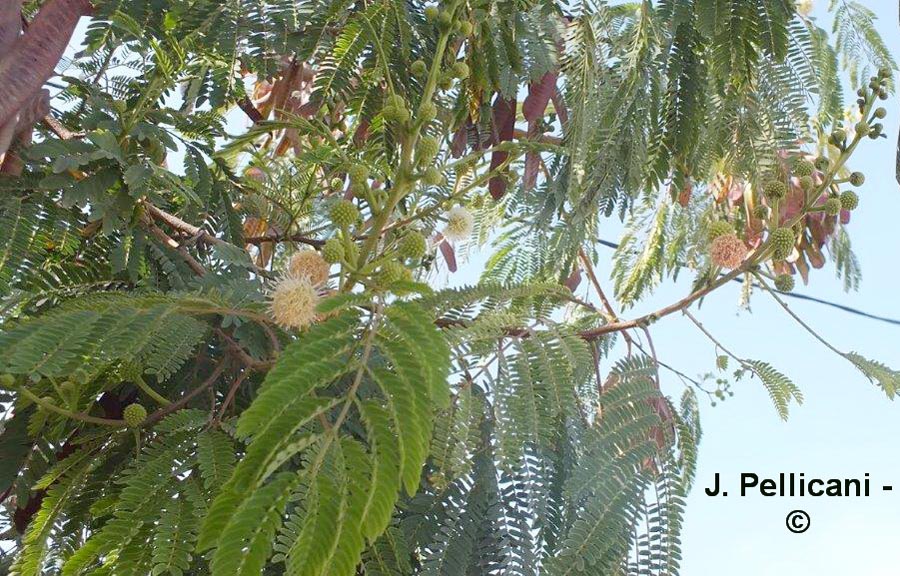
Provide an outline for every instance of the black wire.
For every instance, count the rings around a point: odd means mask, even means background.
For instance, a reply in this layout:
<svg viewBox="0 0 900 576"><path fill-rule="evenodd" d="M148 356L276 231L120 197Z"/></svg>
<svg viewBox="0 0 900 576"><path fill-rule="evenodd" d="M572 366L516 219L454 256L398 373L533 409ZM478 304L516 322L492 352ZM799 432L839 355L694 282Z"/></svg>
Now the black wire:
<svg viewBox="0 0 900 576"><path fill-rule="evenodd" d="M893 325L900 325L900 319L891 318L870 313L845 305L815 297L795 292L782 293L783 296L800 300L807 301L827 306L841 310L847 313ZM614 242L599 239L598 243L604 246L614 249L618 249L620 245ZM731 281L743 284L743 279L736 278ZM758 284L754 283L754 287L759 288L764 288Z"/></svg>

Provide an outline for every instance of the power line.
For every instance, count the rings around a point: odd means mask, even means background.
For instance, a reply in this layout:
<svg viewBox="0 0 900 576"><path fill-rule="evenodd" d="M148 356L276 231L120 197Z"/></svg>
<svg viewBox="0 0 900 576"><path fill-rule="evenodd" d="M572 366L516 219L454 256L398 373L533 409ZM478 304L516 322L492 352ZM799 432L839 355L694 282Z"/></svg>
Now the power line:
<svg viewBox="0 0 900 576"><path fill-rule="evenodd" d="M900 326L900 319L891 318L871 313L831 301L812 296L794 292L781 293L783 296L799 300L806 301L830 307L855 315L865 318L893 325ZM619 249L619 244L610 241L599 239L598 243L609 248L615 249ZM743 282L740 278L736 278L731 281L743 284ZM753 286L757 288L764 288L755 282Z"/></svg>

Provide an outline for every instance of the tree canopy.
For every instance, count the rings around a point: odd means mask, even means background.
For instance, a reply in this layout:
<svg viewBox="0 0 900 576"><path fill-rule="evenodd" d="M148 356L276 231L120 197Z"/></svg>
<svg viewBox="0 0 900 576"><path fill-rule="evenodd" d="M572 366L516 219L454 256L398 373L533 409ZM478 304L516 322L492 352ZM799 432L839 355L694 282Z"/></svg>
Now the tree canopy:
<svg viewBox="0 0 900 576"><path fill-rule="evenodd" d="M691 313L703 297L737 279L746 298L772 297L804 328L893 398L900 373L857 352L837 350L783 302L797 281L812 282L830 260L848 290L861 276L850 242L865 176L851 168L856 150L885 144L882 123L896 65L874 27L875 12L853 0L832 0L827 30L810 16L810 0L511 1L323 0L9 0L0 5L0 431L0 572L18 575L474 575L678 574L681 557L679 537L701 434L699 404L727 398L735 380L760 382L783 419L803 393L781 370L728 348ZM694 379L657 360L652 325L675 313L687 315L718 351L712 379ZM691 292L654 312L633 316L627 311L680 274L693 277ZM447 275L478 267L467 287L447 288ZM667 369L687 383L675 393L659 386Z"/></svg>

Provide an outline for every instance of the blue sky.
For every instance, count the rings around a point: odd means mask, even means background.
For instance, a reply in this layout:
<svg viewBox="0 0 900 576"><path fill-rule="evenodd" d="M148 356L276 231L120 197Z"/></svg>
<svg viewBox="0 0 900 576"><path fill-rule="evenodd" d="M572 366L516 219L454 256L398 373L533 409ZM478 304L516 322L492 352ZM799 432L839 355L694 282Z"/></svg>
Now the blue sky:
<svg viewBox="0 0 900 576"><path fill-rule="evenodd" d="M871 576L900 575L895 532L900 523L900 461L896 444L900 434L899 408L849 364L809 336L764 293L754 294L751 313L738 307L739 285L728 285L707 298L696 315L714 335L739 356L767 361L792 378L805 393L805 404L793 408L789 421L781 422L759 381L746 379L732 386L736 396L714 408L704 401L702 411L704 434L700 452L697 486L688 501L684 534L682 574L687 576L783 574L829 576L856 574ZM893 176L899 111L895 98L887 102L886 140L866 141L852 161L852 167L867 174L859 205L849 228L864 273L860 291L845 295L830 266L812 273L809 286L799 286L797 291L900 319L898 259L900 255L900 191ZM793 299L790 307L841 350L856 351L900 369L900 326L891 326ZM857 477L869 472L874 488L871 498L856 499L735 497L740 472L771 474L804 471L807 477ZM651 327L659 358L693 377L714 369L716 352L711 343L684 317L674 314ZM879 28L894 54L900 56L896 0L862 0L880 15ZM638 315L677 300L691 290L688 279L659 289L653 297L622 316ZM802 535L789 534L784 525L785 515L798 507L807 511L813 520L810 529ZM717 471L734 488L730 498L709 498L702 491ZM477 277L471 270L481 258L476 257L450 281L454 284L473 282ZM678 378L662 372L664 389L676 396L683 388ZM814 15L827 20L825 0L817 0ZM610 222L608 239L615 240L621 227ZM895 484L895 492L881 492L881 484Z"/></svg>
<svg viewBox="0 0 900 576"><path fill-rule="evenodd" d="M727 346L741 356L768 361L793 379L805 393L804 405L794 408L787 423L777 417L760 383L746 379L734 386L735 397L715 407L702 407L703 439L699 457L698 486L688 500L683 546L683 572L686 576L783 574L829 576L852 574L883 576L900 574L900 563L895 555L897 529L900 524L900 464L897 447L900 425L897 402L891 402L850 365L809 336L766 294L755 294L751 314L736 307L739 285L727 286L706 300L696 316ZM849 228L864 273L859 292L845 294L829 266L812 274L809 286L798 286L798 291L891 317L900 317L898 282L900 191L893 175L899 112L896 97L887 102L886 140L867 141L852 160L852 167L865 173L868 181L860 190L861 203ZM701 490L717 471L736 488L740 472L771 474L793 471L821 477L861 476L868 471L876 488L870 498L852 499L821 498L707 497ZM900 327L883 324L810 303L791 301L790 307L840 350L852 350L900 369ZM685 317L675 316L654 325L654 339L661 358L691 375L711 370L716 356L712 346ZM894 54L900 56L896 0L862 0L879 14L878 28ZM813 522L805 534L790 534L784 526L785 514L798 507L808 511ZM653 302L645 303L648 310L684 294L690 287L685 282L660 290ZM814 14L827 23L825 0L818 0ZM663 374L670 390L679 386L675 378ZM881 484L894 484L894 492L881 492Z"/></svg>

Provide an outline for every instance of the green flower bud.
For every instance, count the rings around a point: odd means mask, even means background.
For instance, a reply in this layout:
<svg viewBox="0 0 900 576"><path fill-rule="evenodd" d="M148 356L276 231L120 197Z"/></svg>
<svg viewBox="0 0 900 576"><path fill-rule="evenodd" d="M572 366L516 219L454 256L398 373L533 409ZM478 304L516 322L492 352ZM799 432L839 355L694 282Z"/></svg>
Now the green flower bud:
<svg viewBox="0 0 900 576"><path fill-rule="evenodd" d="M464 62L459 61L453 64L451 71L454 77L460 79L464 79L469 76L470 72L468 65Z"/></svg>
<svg viewBox="0 0 900 576"><path fill-rule="evenodd" d="M827 215L834 216L840 213L842 206L841 199L834 197L827 199L824 205L824 211Z"/></svg>
<svg viewBox="0 0 900 576"><path fill-rule="evenodd" d="M359 210L351 201L345 200L341 200L332 207L330 214L331 221L336 226L342 228L348 227L356 223L359 217Z"/></svg>
<svg viewBox="0 0 900 576"><path fill-rule="evenodd" d="M147 417L147 411L141 404L135 403L127 406L126 407L123 412L123 419L128 426L133 428L138 427L143 424Z"/></svg>
<svg viewBox="0 0 900 576"><path fill-rule="evenodd" d="M441 11L438 17L437 22L439 30L443 32L449 31L453 27L453 22L452 17L449 12L445 11Z"/></svg>
<svg viewBox="0 0 900 576"><path fill-rule="evenodd" d="M832 143L836 145L840 145L844 142L846 138L846 134L844 130L840 129L835 129L832 133L830 137Z"/></svg>
<svg viewBox="0 0 900 576"><path fill-rule="evenodd" d="M11 374L2 374L0 377L0 389L11 390L9 389L14 389L16 385L15 381L15 377Z"/></svg>
<svg viewBox="0 0 900 576"><path fill-rule="evenodd" d="M420 59L413 62L410 68L411 73L415 76L420 78L425 77L428 71L427 66L423 60Z"/></svg>
<svg viewBox="0 0 900 576"><path fill-rule="evenodd" d="M459 32L462 36L467 37L471 35L473 31L473 25L468 21L464 20L460 20L458 24L458 28Z"/></svg>
<svg viewBox="0 0 900 576"><path fill-rule="evenodd" d="M820 171L827 171L830 166L830 161L827 157L823 156L818 156L815 161L815 167Z"/></svg>
<svg viewBox="0 0 900 576"><path fill-rule="evenodd" d="M329 185L332 190L339 190L343 188L344 181L340 178L336 177L332 179L331 180L329 184Z"/></svg>
<svg viewBox="0 0 900 576"><path fill-rule="evenodd" d="M801 177L806 176L810 176L816 168L813 163L803 158L799 158L794 162L793 167L793 172L795 176Z"/></svg>
<svg viewBox="0 0 900 576"><path fill-rule="evenodd" d="M842 208L846 210L851 211L855 210L858 206L859 202L859 198L857 194L852 191L848 190L843 192L840 196L840 200Z"/></svg>
<svg viewBox="0 0 900 576"><path fill-rule="evenodd" d="M439 140L433 136L427 135L420 138L417 146L416 155L416 160L419 165L424 166L432 163L439 152L440 146Z"/></svg>
<svg viewBox="0 0 900 576"><path fill-rule="evenodd" d="M344 249L342 241L338 238L330 238L324 243L322 250L322 257L327 263L334 264L340 262L344 256Z"/></svg>
<svg viewBox="0 0 900 576"><path fill-rule="evenodd" d="M427 247L427 242L424 236L420 232L412 231L402 238L399 243L398 250L399 254L404 258L417 259L422 257L426 253Z"/></svg>
<svg viewBox="0 0 900 576"><path fill-rule="evenodd" d="M424 123L428 123L435 119L437 112L437 107L433 102L429 101L421 104L418 114L419 119Z"/></svg>
<svg viewBox="0 0 900 576"><path fill-rule="evenodd" d="M865 177L863 173L857 171L850 174L849 178L849 182L854 186L858 187L864 184L865 180Z"/></svg>
<svg viewBox="0 0 900 576"><path fill-rule="evenodd" d="M427 6L424 10L424 15L428 21L433 22L438 18L440 12L437 6Z"/></svg>
<svg viewBox="0 0 900 576"><path fill-rule="evenodd" d="M874 116L877 118L882 119L886 117L886 109L883 107L878 107L874 112Z"/></svg>
<svg viewBox="0 0 900 576"><path fill-rule="evenodd" d="M795 286L795 282L793 276L786 274L780 274L775 278L774 283L776 290L783 292L792 292Z"/></svg>
<svg viewBox="0 0 900 576"><path fill-rule="evenodd" d="M769 211L767 207L763 205L754 206L753 215L756 219L763 220L767 218Z"/></svg>
<svg viewBox="0 0 900 576"><path fill-rule="evenodd" d="M803 190L808 191L812 189L815 184L814 180L812 176L807 175L800 178L799 183Z"/></svg>
<svg viewBox="0 0 900 576"><path fill-rule="evenodd" d="M775 180L765 183L763 191L765 197L771 200L777 200L785 197L788 191L787 185L783 182L779 180Z"/></svg>
<svg viewBox="0 0 900 576"><path fill-rule="evenodd" d="M392 261L383 265L380 270L379 279L383 285L388 286L402 280L406 279L406 269L400 262Z"/></svg>
<svg viewBox="0 0 900 576"><path fill-rule="evenodd" d="M859 121L855 126L855 130L857 134L861 136L865 136L869 134L870 128L867 122L863 121Z"/></svg>
<svg viewBox="0 0 900 576"><path fill-rule="evenodd" d="M710 242L719 237L728 234L733 234L735 230L732 224L726 221L720 220L716 220L709 225L707 235Z"/></svg>
<svg viewBox="0 0 900 576"><path fill-rule="evenodd" d="M367 181L370 173L368 168L364 165L360 164L355 164L349 168L348 172L351 182L358 183Z"/></svg>
<svg viewBox="0 0 900 576"><path fill-rule="evenodd" d="M426 185L433 186L438 186L444 184L444 179L443 175L439 169L433 166L426 169L422 177L423 181Z"/></svg>
<svg viewBox="0 0 900 576"><path fill-rule="evenodd" d="M777 260L783 260L790 256L796 240L794 233L790 228L784 227L775 229L771 234L771 238L773 249L773 257Z"/></svg>

